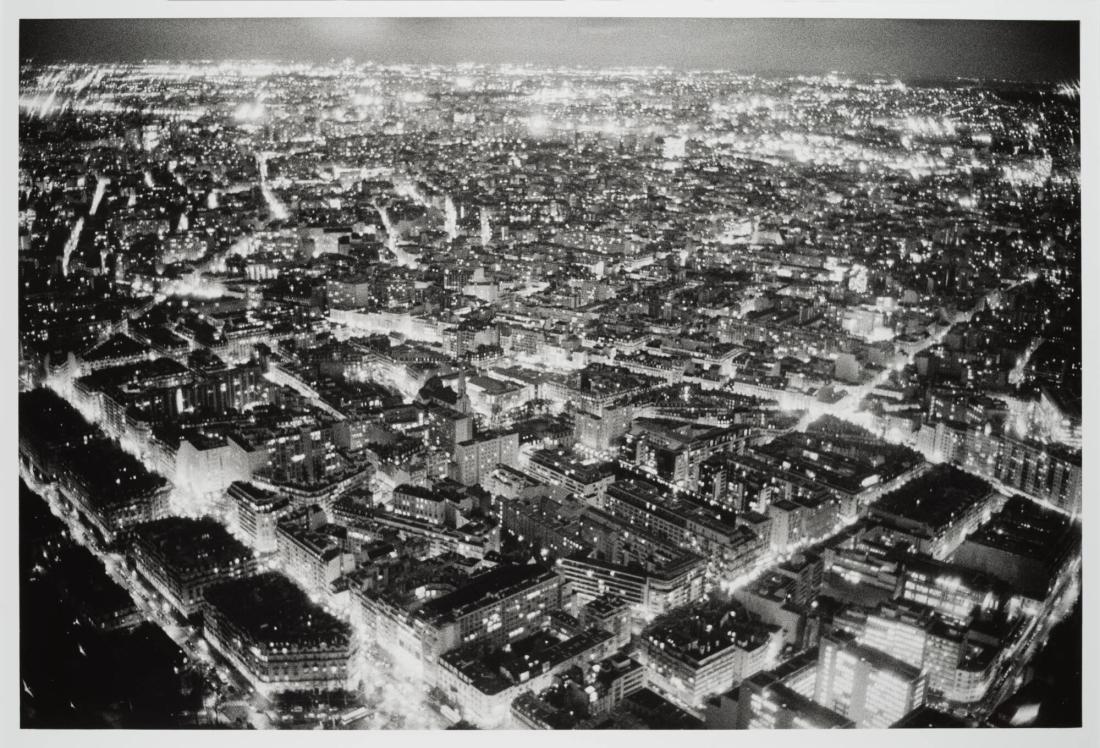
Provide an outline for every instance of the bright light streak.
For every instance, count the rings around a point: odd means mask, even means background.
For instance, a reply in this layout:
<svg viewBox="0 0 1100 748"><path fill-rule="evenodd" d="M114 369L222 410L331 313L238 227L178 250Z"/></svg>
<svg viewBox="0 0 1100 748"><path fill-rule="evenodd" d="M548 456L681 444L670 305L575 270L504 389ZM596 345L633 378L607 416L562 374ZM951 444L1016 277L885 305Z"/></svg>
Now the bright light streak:
<svg viewBox="0 0 1100 748"><path fill-rule="evenodd" d="M268 173L267 162L269 157L268 153L261 152L256 154L256 157L261 180L261 191L266 202L269 210L274 219L282 221L289 219L289 214L285 206L278 197L268 183L267 178Z"/></svg>
<svg viewBox="0 0 1100 748"><path fill-rule="evenodd" d="M416 255L404 251L398 245L398 233L393 224L387 208L376 202L372 204L379 213L381 221L386 232L387 249L396 257L398 266L406 266L414 268L418 267L419 263Z"/></svg>
<svg viewBox="0 0 1100 748"><path fill-rule="evenodd" d="M205 115L205 110L201 108L180 109L176 108L151 106L140 107L126 106L113 101L96 98L77 99L59 96L55 89L43 94L24 95L19 97L19 107L34 118L44 118L67 111L82 114L117 114L138 113L151 116L177 118L194 121Z"/></svg>
<svg viewBox="0 0 1100 748"><path fill-rule="evenodd" d="M95 191L90 208L89 214L93 216L95 215L105 192L106 188L110 183L110 179L106 177L98 176Z"/></svg>
<svg viewBox="0 0 1100 748"><path fill-rule="evenodd" d="M64 277L68 277L68 271L70 258L78 243L84 222L84 218L80 216L75 223L68 239L63 249L62 260L62 273Z"/></svg>
<svg viewBox="0 0 1100 748"><path fill-rule="evenodd" d="M457 210L451 197L448 194L445 199L445 230L449 240L453 241L458 236L458 229L457 225L458 217Z"/></svg>

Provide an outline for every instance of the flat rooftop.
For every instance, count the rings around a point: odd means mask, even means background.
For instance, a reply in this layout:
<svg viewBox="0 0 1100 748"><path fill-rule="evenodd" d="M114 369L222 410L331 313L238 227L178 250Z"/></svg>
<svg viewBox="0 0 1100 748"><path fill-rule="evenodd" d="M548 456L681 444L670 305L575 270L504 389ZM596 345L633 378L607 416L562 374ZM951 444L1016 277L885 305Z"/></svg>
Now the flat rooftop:
<svg viewBox="0 0 1100 748"><path fill-rule="evenodd" d="M142 524L132 529L137 543L160 557L168 568L177 573L195 570L207 571L245 563L253 557L252 550L235 538L218 522L211 518L166 517L152 522Z"/></svg>
<svg viewBox="0 0 1100 748"><path fill-rule="evenodd" d="M629 605L623 598L611 593L607 593L595 598L584 605L584 609L591 614L600 617L616 613L629 609Z"/></svg>
<svg viewBox="0 0 1100 748"><path fill-rule="evenodd" d="M1068 518L1057 512L1046 509L1032 501L1015 496L983 527L967 538L967 542L994 548L1019 556L1042 562L1050 562L1057 558L1075 539L1074 525Z"/></svg>
<svg viewBox="0 0 1100 748"><path fill-rule="evenodd" d="M240 503L246 503L253 508L261 509L278 504L287 505L290 501L276 492L268 490L249 482L243 481L234 481L230 486L228 492L230 496Z"/></svg>
<svg viewBox="0 0 1100 748"><path fill-rule="evenodd" d="M92 503L101 506L107 506L124 503L130 499L154 492L167 485L165 479L148 471L139 461L112 442L104 440L97 440L70 450L64 460L64 464L86 490Z"/></svg>
<svg viewBox="0 0 1100 748"><path fill-rule="evenodd" d="M705 723L648 688L643 688L628 695L613 713L613 720L606 726L615 729L630 726L635 723L642 727L655 730L672 730L703 729ZM622 720L628 713L634 720ZM597 725L595 729L600 729L603 725Z"/></svg>
<svg viewBox="0 0 1100 748"><path fill-rule="evenodd" d="M351 628L311 601L305 593L279 572L269 572L255 576L227 581L206 589L204 593L207 603L231 623L239 627L254 640L272 645L284 643L306 646L322 644L340 646L347 646L351 640Z"/></svg>
<svg viewBox="0 0 1100 748"><path fill-rule="evenodd" d="M39 388L19 394L18 405L19 430L21 435L29 440L38 449L51 450L79 444L84 441L84 437L97 435L98 428L85 420L77 410L51 389Z"/></svg>
<svg viewBox="0 0 1100 748"><path fill-rule="evenodd" d="M541 449L531 455L530 462L565 475L582 483L591 484L613 475L612 463L588 463L576 456L563 450Z"/></svg>
<svg viewBox="0 0 1100 748"><path fill-rule="evenodd" d="M491 395L502 395L511 392L517 392L523 388L519 385L510 381L497 379L487 376L482 376L478 375L467 378L467 385L476 387Z"/></svg>
<svg viewBox="0 0 1100 748"><path fill-rule="evenodd" d="M135 363L101 369L78 380L78 382L92 390L102 390L107 388L120 386L127 383L185 374L189 371L187 367L170 358L158 358L151 361L140 361Z"/></svg>
<svg viewBox="0 0 1100 748"><path fill-rule="evenodd" d="M893 516L933 527L940 527L948 524L970 506L986 497L991 492L991 485L984 480L949 465L943 464L936 466L923 475L886 494L870 508L873 515Z"/></svg>
<svg viewBox="0 0 1100 748"><path fill-rule="evenodd" d="M922 706L908 714L897 722L890 726L893 729L941 729L970 727L975 726L962 719L928 706Z"/></svg>
<svg viewBox="0 0 1100 748"><path fill-rule="evenodd" d="M471 578L467 584L452 592L425 603L417 612L423 617L440 623L456 619L470 611L517 593L540 582L553 578L555 574L535 564L521 566L513 565L497 567Z"/></svg>
<svg viewBox="0 0 1100 748"><path fill-rule="evenodd" d="M720 609L707 606L694 606L662 616L643 633L644 637L662 650L693 666L705 659L735 646L740 649L751 650L767 643L769 625L751 619L745 611L737 608Z"/></svg>
<svg viewBox="0 0 1100 748"><path fill-rule="evenodd" d="M444 654L442 659L471 680L474 686L483 693L493 695L569 660L609 639L611 635L601 630L589 629L567 637L559 637L546 632L539 632L512 642L509 651L501 649L486 651L483 644L475 643Z"/></svg>
<svg viewBox="0 0 1100 748"><path fill-rule="evenodd" d="M865 646L841 636L833 635L827 635L822 641L831 641L838 645L840 649L845 650L862 660L867 662L877 669L890 670L910 681L917 679L921 673L920 669L877 649Z"/></svg>

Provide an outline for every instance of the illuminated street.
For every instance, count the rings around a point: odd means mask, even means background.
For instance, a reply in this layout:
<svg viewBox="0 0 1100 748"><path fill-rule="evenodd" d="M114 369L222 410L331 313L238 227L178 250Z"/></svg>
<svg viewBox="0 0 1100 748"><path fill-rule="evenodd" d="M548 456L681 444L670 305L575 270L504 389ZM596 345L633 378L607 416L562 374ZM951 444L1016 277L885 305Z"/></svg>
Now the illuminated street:
<svg viewBox="0 0 1100 748"><path fill-rule="evenodd" d="M1075 22L762 19L471 19L204 19L24 20L20 37L18 215L20 504L20 584L33 593L22 623L22 726L392 730L852 729L1079 725L1081 680L1057 675L1080 642L1082 523L1081 99ZM96 694L87 674L132 650L139 659ZM71 45L95 41L96 60Z"/></svg>

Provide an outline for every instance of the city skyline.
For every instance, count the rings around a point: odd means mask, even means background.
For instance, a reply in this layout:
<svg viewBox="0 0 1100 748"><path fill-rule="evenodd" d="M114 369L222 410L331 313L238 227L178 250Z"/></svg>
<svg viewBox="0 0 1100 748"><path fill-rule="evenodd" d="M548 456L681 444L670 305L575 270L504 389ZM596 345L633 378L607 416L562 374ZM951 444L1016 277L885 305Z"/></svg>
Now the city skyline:
<svg viewBox="0 0 1100 748"><path fill-rule="evenodd" d="M664 19L596 18L446 18L188 19L123 19L23 20L20 25L21 59L136 62L145 59L258 59L324 61L331 58L388 64L524 64L592 67L655 66L754 73L822 74L833 71L862 75L890 75L911 78L996 78L1026 81L1074 81L1078 76L1078 23L1069 21L1016 21L928 19L764 19L690 18ZM693 39L689 47L679 42L684 38Z"/></svg>

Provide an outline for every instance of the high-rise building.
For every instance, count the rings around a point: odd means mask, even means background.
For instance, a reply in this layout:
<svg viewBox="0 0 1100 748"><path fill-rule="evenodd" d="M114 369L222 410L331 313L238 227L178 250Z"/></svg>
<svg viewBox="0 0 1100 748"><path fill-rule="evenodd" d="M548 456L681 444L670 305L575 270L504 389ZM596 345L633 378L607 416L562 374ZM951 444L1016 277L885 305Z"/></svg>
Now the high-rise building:
<svg viewBox="0 0 1100 748"><path fill-rule="evenodd" d="M835 616L834 626L855 637L860 644L885 653L922 670L927 676L927 691L957 704L971 704L984 698L1002 662L1004 650L996 637L940 614L931 608L904 600L885 602L873 610L849 609Z"/></svg>
<svg viewBox="0 0 1100 748"><path fill-rule="evenodd" d="M762 672L749 677L740 686L737 707L736 728L741 729L848 729L857 727L852 720L817 703L786 685L771 672Z"/></svg>
<svg viewBox="0 0 1100 748"><path fill-rule="evenodd" d="M456 443L454 447L455 479L466 485L471 485L489 477L498 464L514 466L518 463L519 445L518 433L514 431L483 434L465 442Z"/></svg>
<svg viewBox="0 0 1100 748"><path fill-rule="evenodd" d="M819 647L819 661L813 701L851 719L858 728L886 728L923 704L925 691L925 677L920 669L882 652L859 644L840 634L831 634L822 638Z"/></svg>

